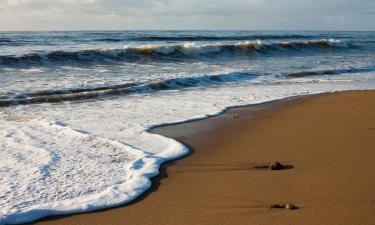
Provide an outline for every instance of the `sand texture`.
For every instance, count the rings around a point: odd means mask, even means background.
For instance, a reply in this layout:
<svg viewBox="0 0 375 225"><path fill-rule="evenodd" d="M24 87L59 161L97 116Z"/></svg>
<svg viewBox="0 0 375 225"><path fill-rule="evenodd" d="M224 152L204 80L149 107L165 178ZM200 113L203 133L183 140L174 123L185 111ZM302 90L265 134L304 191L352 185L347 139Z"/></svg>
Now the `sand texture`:
<svg viewBox="0 0 375 225"><path fill-rule="evenodd" d="M185 158L165 164L161 169L161 175L153 179L153 188L135 202L125 206L93 213L48 218L33 224L44 225L110 225L137 224L141 225L228 224L262 224L337 225L356 224L360 225L375 224L375 91L356 91L321 95L248 107L234 108L219 116L193 122L159 128L153 131L175 138L191 147L191 154ZM271 170L254 167L267 165L275 160L288 166L282 170ZM270 208L270 204L280 204L288 202L297 205L299 209Z"/></svg>

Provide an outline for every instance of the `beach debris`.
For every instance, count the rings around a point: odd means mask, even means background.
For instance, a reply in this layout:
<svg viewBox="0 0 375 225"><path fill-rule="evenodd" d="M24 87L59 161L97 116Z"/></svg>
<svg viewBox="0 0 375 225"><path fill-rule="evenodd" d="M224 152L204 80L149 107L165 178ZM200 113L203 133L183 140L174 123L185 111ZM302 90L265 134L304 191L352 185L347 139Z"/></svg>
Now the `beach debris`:
<svg viewBox="0 0 375 225"><path fill-rule="evenodd" d="M232 119L236 119L240 117L237 115L232 115Z"/></svg>
<svg viewBox="0 0 375 225"><path fill-rule="evenodd" d="M273 162L269 165L269 169L272 170L280 170L284 168L284 166L279 162Z"/></svg>
<svg viewBox="0 0 375 225"><path fill-rule="evenodd" d="M293 210L298 209L298 207L290 203L285 203L281 204L271 204L270 207L272 209L277 208L282 209Z"/></svg>

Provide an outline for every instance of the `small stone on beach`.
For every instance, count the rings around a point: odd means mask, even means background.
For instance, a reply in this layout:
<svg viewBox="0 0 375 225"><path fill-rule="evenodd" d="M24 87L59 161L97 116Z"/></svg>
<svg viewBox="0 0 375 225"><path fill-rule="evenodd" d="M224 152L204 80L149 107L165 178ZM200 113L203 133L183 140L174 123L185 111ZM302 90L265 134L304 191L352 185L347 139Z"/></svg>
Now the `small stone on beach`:
<svg viewBox="0 0 375 225"><path fill-rule="evenodd" d="M290 203L286 203L288 204L285 204L285 208L289 210L299 209L296 207L296 206Z"/></svg>
<svg viewBox="0 0 375 225"><path fill-rule="evenodd" d="M269 165L269 169L272 170L279 170L283 169L283 165L279 162L273 162Z"/></svg>
<svg viewBox="0 0 375 225"><path fill-rule="evenodd" d="M290 203L285 203L287 204L271 204L270 208L272 209L276 208L280 208L281 210L281 208L289 210L294 210L299 208L294 205Z"/></svg>

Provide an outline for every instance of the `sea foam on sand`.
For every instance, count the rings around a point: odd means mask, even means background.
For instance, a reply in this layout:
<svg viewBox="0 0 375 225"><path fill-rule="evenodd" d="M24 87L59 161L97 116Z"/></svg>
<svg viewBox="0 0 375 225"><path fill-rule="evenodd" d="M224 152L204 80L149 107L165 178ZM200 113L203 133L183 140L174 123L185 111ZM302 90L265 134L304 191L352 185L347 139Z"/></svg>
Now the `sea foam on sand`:
<svg viewBox="0 0 375 225"><path fill-rule="evenodd" d="M124 97L80 103L45 104L9 107L0 109L0 224L14 224L32 221L50 215L66 214L91 211L120 205L131 201L150 188L150 177L155 176L161 163L187 154L189 149L174 140L146 132L153 126L205 117L222 112L226 107L258 103L295 96L341 90L364 89L373 89L375 86L373 82L352 81L350 76L319 82L291 82L280 85L261 85L255 86L238 85L181 91L166 91L150 94L131 95ZM373 79L375 74L367 74Z"/></svg>

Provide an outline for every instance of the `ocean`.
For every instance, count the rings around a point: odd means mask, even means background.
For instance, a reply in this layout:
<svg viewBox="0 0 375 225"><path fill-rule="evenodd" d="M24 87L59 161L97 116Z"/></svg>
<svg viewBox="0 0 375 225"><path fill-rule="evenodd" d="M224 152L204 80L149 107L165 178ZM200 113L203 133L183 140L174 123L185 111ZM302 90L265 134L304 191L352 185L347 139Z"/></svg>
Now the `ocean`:
<svg viewBox="0 0 375 225"><path fill-rule="evenodd" d="M366 90L375 88L375 32L262 31L69 31L52 32L0 32L0 224L14 224L28 222L50 215L86 212L121 205L133 200L150 187L150 177L157 175L160 164L166 161L178 158L188 153L188 149L177 141L147 132L153 127L201 118L220 113L228 107L261 103L290 97L345 90Z"/></svg>

